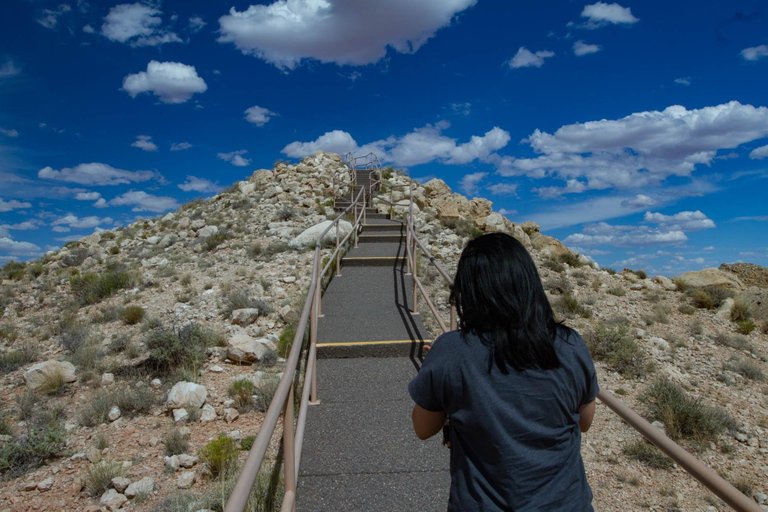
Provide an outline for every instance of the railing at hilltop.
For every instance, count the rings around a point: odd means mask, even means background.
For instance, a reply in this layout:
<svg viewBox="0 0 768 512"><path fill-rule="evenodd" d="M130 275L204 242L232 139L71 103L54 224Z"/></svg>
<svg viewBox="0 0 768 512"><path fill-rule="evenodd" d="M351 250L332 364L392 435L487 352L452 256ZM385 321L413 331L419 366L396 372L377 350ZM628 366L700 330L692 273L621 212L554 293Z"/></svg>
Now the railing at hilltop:
<svg viewBox="0 0 768 512"><path fill-rule="evenodd" d="M672 440L608 391L601 390L596 397L606 406L678 464L686 471L735 510L741 512L762 512L761 507L754 501L742 493L705 464ZM443 333L448 330L443 319L428 294L418 275L419 250L443 278L448 287L452 286L452 280L444 268L437 262L424 243L418 239L414 223L412 186L408 186L410 201L406 224L406 260L408 273L412 275L413 286L412 313L418 313L418 297L420 293ZM450 311L450 330L456 329L456 308L451 304Z"/></svg>
<svg viewBox="0 0 768 512"><path fill-rule="evenodd" d="M318 238L314 253L312 268L312 277L282 378L266 413L261 427L225 506L225 512L242 512L247 508L252 488L256 481L268 448L281 418L283 449L283 477L285 491L280 511L286 512L295 510L297 482L306 422L308 405L317 402L316 367L316 349L318 318L321 311L321 290L324 277L333 266L338 274L342 249L350 243L357 244L359 231L362 224L367 203L365 194L360 190L349 206L337 216ZM335 227L335 248L326 261L321 260L322 239ZM342 238L340 234L339 223L351 213L354 219L352 231ZM297 417L295 394L300 385L301 391ZM302 353L306 354L305 364L302 371Z"/></svg>
<svg viewBox="0 0 768 512"><path fill-rule="evenodd" d="M379 191L381 184L381 166L377 155L371 152L366 155L355 157L351 152L343 155L342 160L347 169L352 186L350 189L350 201L355 188L358 184L357 175L356 171L370 171L369 175L370 177L369 189L366 193L366 201L370 204L371 197ZM336 191L334 180L334 191Z"/></svg>

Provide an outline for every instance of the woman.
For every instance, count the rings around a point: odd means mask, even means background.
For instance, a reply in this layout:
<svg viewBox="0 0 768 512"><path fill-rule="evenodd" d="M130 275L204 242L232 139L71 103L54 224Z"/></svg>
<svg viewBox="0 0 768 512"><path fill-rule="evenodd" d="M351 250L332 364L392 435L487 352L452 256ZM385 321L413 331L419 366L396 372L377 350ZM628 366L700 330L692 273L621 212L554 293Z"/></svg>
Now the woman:
<svg viewBox="0 0 768 512"><path fill-rule="evenodd" d="M577 332L556 322L532 258L516 239L500 232L481 236L469 242L461 255L450 297L458 312L459 330L446 333L435 341L416 377L409 383L409 392L415 403L412 416L414 430L420 439L425 440L440 431L449 419L447 436L451 447L451 485L448 511L592 511L592 493L587 481L580 453L581 432L588 431L593 418L598 387L594 366L584 342Z"/></svg>

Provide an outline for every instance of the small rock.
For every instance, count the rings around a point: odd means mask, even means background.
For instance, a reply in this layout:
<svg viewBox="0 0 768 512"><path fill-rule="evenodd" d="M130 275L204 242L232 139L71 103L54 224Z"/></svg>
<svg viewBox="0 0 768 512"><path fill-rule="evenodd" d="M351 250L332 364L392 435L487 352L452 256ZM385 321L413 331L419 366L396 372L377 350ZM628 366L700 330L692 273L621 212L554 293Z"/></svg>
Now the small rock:
<svg viewBox="0 0 768 512"><path fill-rule="evenodd" d="M112 511L117 510L123 506L128 500L126 496L118 492L114 489L108 489L100 498L99 502L102 506L106 506L108 510Z"/></svg>
<svg viewBox="0 0 768 512"><path fill-rule="evenodd" d="M129 479L125 477L116 477L111 480L111 485L117 492L122 493L126 490L131 483Z"/></svg>
<svg viewBox="0 0 768 512"><path fill-rule="evenodd" d="M28 388L35 390L49 381L51 377L60 375L64 383L71 383L76 381L75 368L72 363L65 361L48 360L43 362L32 365L23 375L25 381Z"/></svg>
<svg viewBox="0 0 768 512"><path fill-rule="evenodd" d="M87 448L85 455L88 461L95 464L101 460L101 451L95 446L92 445Z"/></svg>
<svg viewBox="0 0 768 512"><path fill-rule="evenodd" d="M220 373L224 372L224 369L220 366L216 365L212 365L214 366L209 367L209 371L213 372L214 373Z"/></svg>
<svg viewBox="0 0 768 512"><path fill-rule="evenodd" d="M254 323L258 318L260 313L259 309L255 308L244 308L240 309L233 310L231 317L232 323L242 326L246 326Z"/></svg>
<svg viewBox="0 0 768 512"><path fill-rule="evenodd" d="M116 406L112 406L109 411L108 414L108 419L111 421L115 421L119 418L121 417L121 412L120 408Z"/></svg>
<svg viewBox="0 0 768 512"><path fill-rule="evenodd" d="M228 408L224 410L224 416L227 423L230 423L234 421L239 418L239 413L236 409L232 408Z"/></svg>
<svg viewBox="0 0 768 512"><path fill-rule="evenodd" d="M53 486L54 482L52 477L49 477L37 483L36 487L38 491L44 492L50 490Z"/></svg>
<svg viewBox="0 0 768 512"><path fill-rule="evenodd" d="M107 386L114 383L115 379L114 374L112 373L103 373L101 377L101 385L103 386Z"/></svg>
<svg viewBox="0 0 768 512"><path fill-rule="evenodd" d="M234 430L226 434L226 436L232 439L239 444L242 439L242 434L240 430Z"/></svg>
<svg viewBox="0 0 768 512"><path fill-rule="evenodd" d="M214 420L218 417L215 410L214 407L209 404L205 404L201 411L200 422L209 422Z"/></svg>
<svg viewBox="0 0 768 512"><path fill-rule="evenodd" d="M135 482L131 483L125 491L125 496L130 499L134 498L138 495L147 495L151 494L154 490L154 480L149 477L145 477Z"/></svg>
<svg viewBox="0 0 768 512"><path fill-rule="evenodd" d="M194 483L196 479L196 473L193 471L183 471L177 479L177 487L181 489L187 489L191 488Z"/></svg>
<svg viewBox="0 0 768 512"><path fill-rule="evenodd" d="M167 468L175 472L176 471L180 468L179 462L178 455L174 455L172 456L166 456L164 459L165 464L166 468Z"/></svg>
<svg viewBox="0 0 768 512"><path fill-rule="evenodd" d="M196 465L199 460L197 456L185 454L176 455L179 467L186 468L190 468Z"/></svg>
<svg viewBox="0 0 768 512"><path fill-rule="evenodd" d="M749 438L746 433L739 432L735 432L733 436L736 440L742 443L747 443L749 439Z"/></svg>
<svg viewBox="0 0 768 512"><path fill-rule="evenodd" d="M173 418L175 423L180 423L188 421L189 417L189 414L186 409L182 408L173 409Z"/></svg>
<svg viewBox="0 0 768 512"><path fill-rule="evenodd" d="M151 380L150 385L153 389L159 389L162 385L162 381L158 378L154 378L156 379Z"/></svg>
<svg viewBox="0 0 768 512"><path fill-rule="evenodd" d="M205 402L207 398L207 389L205 386L191 382L182 381L176 383L169 392L166 402L166 408L171 409L186 407L200 408Z"/></svg>
<svg viewBox="0 0 768 512"><path fill-rule="evenodd" d="M664 351L668 351L670 348L669 342L666 340L660 337L650 337L649 340L652 343L659 349Z"/></svg>
<svg viewBox="0 0 768 512"><path fill-rule="evenodd" d="M297 280L295 276L285 276L283 277L282 277L281 281L285 283L293 283Z"/></svg>

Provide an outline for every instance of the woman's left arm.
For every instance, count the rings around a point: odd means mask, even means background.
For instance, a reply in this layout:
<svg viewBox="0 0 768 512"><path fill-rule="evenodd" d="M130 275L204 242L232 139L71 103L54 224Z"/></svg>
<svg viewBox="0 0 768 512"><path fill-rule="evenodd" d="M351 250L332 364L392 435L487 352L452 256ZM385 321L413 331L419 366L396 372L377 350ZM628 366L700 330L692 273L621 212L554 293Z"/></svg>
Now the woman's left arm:
<svg viewBox="0 0 768 512"><path fill-rule="evenodd" d="M445 423L447 417L445 411L430 411L416 404L413 409L412 414L412 420L414 432L421 440L425 440L431 437L440 431Z"/></svg>

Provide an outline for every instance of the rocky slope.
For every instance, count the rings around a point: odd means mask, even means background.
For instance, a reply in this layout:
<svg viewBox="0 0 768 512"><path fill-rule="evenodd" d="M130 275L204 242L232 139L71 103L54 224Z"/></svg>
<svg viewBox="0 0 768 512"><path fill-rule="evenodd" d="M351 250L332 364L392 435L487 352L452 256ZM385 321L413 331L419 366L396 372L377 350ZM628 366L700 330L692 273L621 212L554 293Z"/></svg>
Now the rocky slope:
<svg viewBox="0 0 768 512"><path fill-rule="evenodd" d="M199 510L218 506L226 490L204 448L223 434L241 448L258 429L282 367L280 356L305 297L312 257L300 234L332 216L333 183L347 179L338 155L318 154L296 165L279 164L271 171L261 170L208 201L193 202L161 218L142 220L119 230L95 234L35 262L3 268L0 328L0 510ZM400 216L413 204L421 238L450 273L467 238L484 231L505 231L520 239L533 254L557 313L586 336L597 361L600 383L642 413L670 432L676 426L650 409L655 400L649 391L662 375L699 405L722 407L722 427L708 437L681 436L681 443L759 502L768 504L768 391L764 379L768 349L765 319L766 268L732 265L671 280L637 271L600 269L528 223L514 223L493 211L488 200L462 198L437 179L419 186L401 174L385 172L384 189L374 204L381 210ZM597 418L584 443L584 455L598 510L723 510L727 508L677 466L665 467L612 412L599 404ZM447 313L447 293L436 271L423 273L443 313Z"/></svg>

